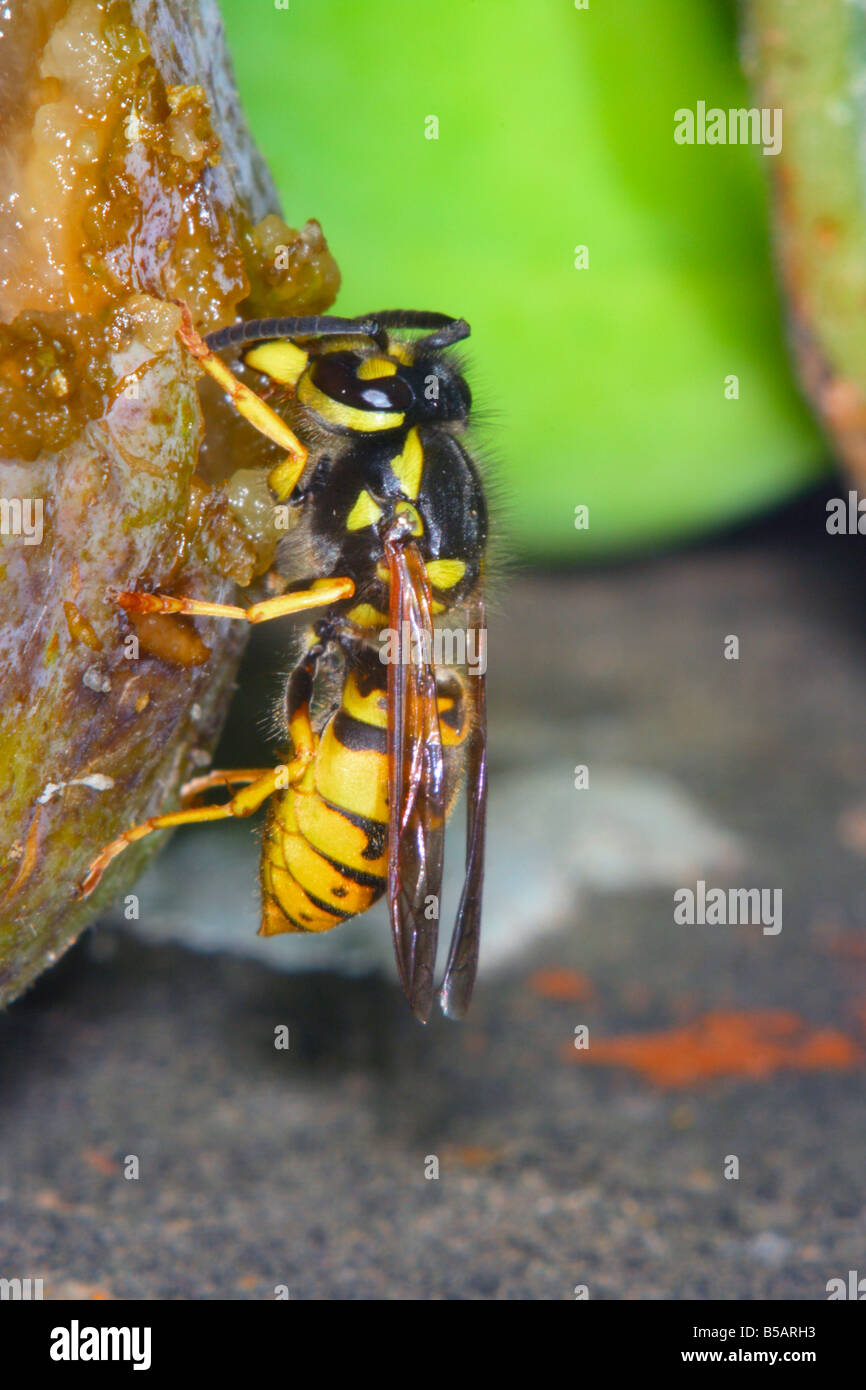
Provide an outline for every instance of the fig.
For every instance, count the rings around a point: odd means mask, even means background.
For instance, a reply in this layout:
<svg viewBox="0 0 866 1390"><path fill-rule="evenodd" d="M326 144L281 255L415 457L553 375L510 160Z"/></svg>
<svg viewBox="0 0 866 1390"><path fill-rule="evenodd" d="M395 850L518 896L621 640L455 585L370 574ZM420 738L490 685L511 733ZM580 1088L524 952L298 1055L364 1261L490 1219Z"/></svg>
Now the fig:
<svg viewBox="0 0 866 1390"><path fill-rule="evenodd" d="M745 65L753 82L756 105L777 114L785 129L779 156L770 163L775 250L786 299L791 344L802 386L853 486L866 487L866 330L862 316L866 289L866 219L863 208L864 177L862 151L864 139L862 17L857 6L834 0L817 7L802 0L753 0L745 9Z"/></svg>
<svg viewBox="0 0 866 1390"><path fill-rule="evenodd" d="M120 831L170 805L179 785L208 763L225 714L245 634L242 623L196 622L161 613L130 618L111 600L114 591L151 588L233 603L237 586L260 586L274 554L257 483L274 450L235 417L217 390L199 386L200 370L176 338L180 301L188 304L199 331L208 332L244 315L323 312L336 295L340 275L317 222L294 231L281 219L276 191L241 114L214 0L9 0L0 37L0 561L4 599L0 635L0 1004L10 1001L67 948L108 899L120 895L131 918L137 905L128 887L163 837L152 837L123 856L94 897L82 901L76 889L96 853Z"/></svg>

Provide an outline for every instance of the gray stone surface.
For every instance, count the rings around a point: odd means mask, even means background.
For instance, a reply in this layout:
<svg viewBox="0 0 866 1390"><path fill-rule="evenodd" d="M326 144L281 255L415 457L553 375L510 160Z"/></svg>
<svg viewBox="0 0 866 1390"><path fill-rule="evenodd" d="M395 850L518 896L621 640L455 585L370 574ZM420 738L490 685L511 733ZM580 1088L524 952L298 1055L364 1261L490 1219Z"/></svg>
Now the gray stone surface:
<svg viewBox="0 0 866 1390"><path fill-rule="evenodd" d="M468 1023L416 1025L383 962L384 926L344 927L328 942L273 941L278 956L243 954L255 923L252 842L246 828L179 833L143 888L139 933L103 925L0 1020L0 1276L44 1277L47 1296L105 1293L120 1298L268 1298L284 1283L294 1298L569 1298L580 1283L597 1299L823 1297L827 1279L866 1269L866 1113L862 1071L781 1071L762 1081L735 1075L662 1090L634 1070L577 1064L568 1056L575 1024L589 1023L591 1039L676 1027L709 1010L787 1010L863 1044L866 1018L866 655L862 543L822 536L822 501L815 498L801 516L704 550L602 572L521 578L502 591L490 645L494 806L488 956ZM671 892L703 875L713 884L783 888L783 931L773 938L756 927L677 927ZM239 763L268 756L257 736L285 658L271 637L257 633L222 760ZM592 981L590 998L549 998L533 975L540 968L578 972ZM590 790L571 790L575 764L589 764ZM722 660L725 635L740 636L740 662ZM274 1050L274 1027L289 1026L290 1050ZM139 1181L121 1175L128 1154L140 1157ZM721 1175L728 1154L740 1157L739 1181ZM439 1181L425 1180L425 1158L439 1157ZM309 969L315 945L328 952L326 968ZM198 950L179 945L187 916ZM210 906L196 915L194 888Z"/></svg>

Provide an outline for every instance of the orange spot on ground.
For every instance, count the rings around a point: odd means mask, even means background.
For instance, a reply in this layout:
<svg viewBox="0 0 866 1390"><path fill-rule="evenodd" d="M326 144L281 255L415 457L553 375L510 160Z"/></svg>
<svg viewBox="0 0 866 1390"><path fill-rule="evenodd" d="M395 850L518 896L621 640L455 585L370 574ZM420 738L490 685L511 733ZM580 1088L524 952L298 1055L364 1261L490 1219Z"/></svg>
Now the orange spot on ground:
<svg viewBox="0 0 866 1390"><path fill-rule="evenodd" d="M448 1152L446 1157L452 1157L459 1163L468 1167L485 1167L497 1161L500 1155L500 1149L478 1144L461 1145Z"/></svg>
<svg viewBox="0 0 866 1390"><path fill-rule="evenodd" d="M114 1294L100 1286L88 1284L77 1280L59 1278L46 1280L44 1297L50 1300L69 1301L114 1301Z"/></svg>
<svg viewBox="0 0 866 1390"><path fill-rule="evenodd" d="M117 1172L117 1162L104 1152L94 1149L86 1148L81 1151L81 1158L97 1172L105 1176L115 1176Z"/></svg>
<svg viewBox="0 0 866 1390"><path fill-rule="evenodd" d="M634 1069L655 1085L666 1088L679 1088L724 1076L738 1076L761 1080L780 1070L846 1070L858 1065L863 1055L852 1038L833 1028L814 1028L792 1012L767 1010L750 1013L717 1011L708 1013L683 1026L651 1033L631 1034L591 1041L588 1049L580 1050L567 1043L561 1050L562 1058L593 1065L625 1066Z"/></svg>
<svg viewBox="0 0 866 1390"><path fill-rule="evenodd" d="M831 954L846 960L853 960L866 961L866 932L858 931L841 932L832 939L829 945L829 950Z"/></svg>
<svg viewBox="0 0 866 1390"><path fill-rule="evenodd" d="M73 1209L55 1189L43 1189L36 1195L35 1202L36 1206L42 1210L65 1213Z"/></svg>
<svg viewBox="0 0 866 1390"><path fill-rule="evenodd" d="M585 1001L592 997L594 990L591 981L584 975L572 969L564 967L554 967L536 971L529 978L529 988L536 994L544 998L565 1001Z"/></svg>

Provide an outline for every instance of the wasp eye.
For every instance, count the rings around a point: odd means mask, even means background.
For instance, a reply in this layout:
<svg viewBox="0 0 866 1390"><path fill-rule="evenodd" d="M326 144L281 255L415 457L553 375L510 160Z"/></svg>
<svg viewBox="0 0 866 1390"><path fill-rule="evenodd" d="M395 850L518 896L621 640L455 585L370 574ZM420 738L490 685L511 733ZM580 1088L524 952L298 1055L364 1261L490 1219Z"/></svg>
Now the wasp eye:
<svg viewBox="0 0 866 1390"><path fill-rule="evenodd" d="M371 411L404 412L411 407L414 397L410 385L396 374L363 379L357 374L362 361L357 354L347 351L336 351L322 356L314 363L311 374L316 387L334 400L354 408Z"/></svg>

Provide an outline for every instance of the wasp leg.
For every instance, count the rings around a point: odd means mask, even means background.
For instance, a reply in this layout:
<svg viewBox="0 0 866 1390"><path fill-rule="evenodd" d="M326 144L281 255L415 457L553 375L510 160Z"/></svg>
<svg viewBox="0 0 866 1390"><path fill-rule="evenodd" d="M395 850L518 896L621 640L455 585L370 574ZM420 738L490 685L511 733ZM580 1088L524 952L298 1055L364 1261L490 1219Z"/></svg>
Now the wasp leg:
<svg viewBox="0 0 866 1390"><path fill-rule="evenodd" d="M284 711L285 729L292 741L294 756L288 770L291 785L298 784L315 758L318 742L310 717L310 704L319 663L333 639L333 626L326 620L316 625L317 640L309 645L292 672L287 684ZM269 877L274 850L266 835L263 847L262 870L262 912L259 935L266 937L300 929L297 923L292 924L274 897Z"/></svg>
<svg viewBox="0 0 866 1390"><path fill-rule="evenodd" d="M114 601L125 610L141 613L172 613L244 620L257 624L342 600L351 597L356 589L354 583L348 576L316 580L310 589L292 592L262 601L247 608L231 605L226 605L180 596L123 591L114 595Z"/></svg>
<svg viewBox="0 0 866 1390"><path fill-rule="evenodd" d="M202 367L229 396L234 406L243 417L268 438L286 450L288 457L274 468L269 475L269 485L280 502L286 501L295 489L306 465L308 450L281 417L254 392L236 378L226 365L207 345L195 329L187 305L178 301L181 314L181 324L178 335L186 348L196 357Z"/></svg>
<svg viewBox="0 0 866 1390"><path fill-rule="evenodd" d="M79 886L79 897L87 897L95 890L108 866L124 849L155 831L190 824L250 815L289 780L295 770L290 763L288 768L279 766L267 772L222 805L190 808L153 817L123 833L103 849L94 861Z"/></svg>
<svg viewBox="0 0 866 1390"><path fill-rule="evenodd" d="M269 769L234 769L224 770L214 769L208 773L190 780L181 787L180 792L181 805L185 807L195 800L203 793L216 787L224 787L228 789L232 786L249 784L266 775Z"/></svg>

